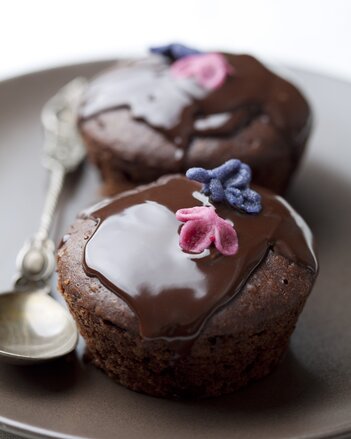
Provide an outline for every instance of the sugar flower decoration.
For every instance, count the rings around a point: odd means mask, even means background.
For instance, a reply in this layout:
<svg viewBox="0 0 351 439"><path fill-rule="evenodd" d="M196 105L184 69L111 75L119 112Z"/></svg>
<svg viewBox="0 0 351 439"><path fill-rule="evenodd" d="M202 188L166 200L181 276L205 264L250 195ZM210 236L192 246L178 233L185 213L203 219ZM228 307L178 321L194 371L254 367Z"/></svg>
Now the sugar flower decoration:
<svg viewBox="0 0 351 439"><path fill-rule="evenodd" d="M177 43L170 44L156 47L149 48L151 53L159 54L167 57L174 61L190 55L200 54L202 52L196 49L188 47L184 45Z"/></svg>
<svg viewBox="0 0 351 439"><path fill-rule="evenodd" d="M232 159L220 166L211 170L207 170L203 168L191 168L187 171L186 175L189 179L197 181L204 184L202 191L206 195L214 202L222 202L226 201L230 206L237 208L247 213L252 213L256 214L260 212L262 208L261 203L261 196L249 187L251 180L251 170L249 166L236 159Z"/></svg>
<svg viewBox="0 0 351 439"><path fill-rule="evenodd" d="M196 207L181 209L176 212L176 218L180 221L186 223L181 227L179 242L181 248L185 251L195 253L200 253L214 244L218 251L227 256L235 255L238 250L238 241L237 234L233 226L229 222L218 216L213 206L198 206Z"/></svg>
<svg viewBox="0 0 351 439"><path fill-rule="evenodd" d="M227 76L233 74L234 70L225 57L225 56L219 53L205 53L201 54L189 55L178 60L171 65L171 73L174 77L183 78L193 77L200 85L207 89L212 90L216 89L222 86Z"/></svg>

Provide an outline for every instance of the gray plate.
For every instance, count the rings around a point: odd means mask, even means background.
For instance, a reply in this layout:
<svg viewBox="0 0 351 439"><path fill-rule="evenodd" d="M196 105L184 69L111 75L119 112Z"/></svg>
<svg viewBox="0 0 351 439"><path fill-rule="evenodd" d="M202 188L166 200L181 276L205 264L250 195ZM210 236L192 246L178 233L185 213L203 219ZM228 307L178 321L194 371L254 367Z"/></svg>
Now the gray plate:
<svg viewBox="0 0 351 439"><path fill-rule="evenodd" d="M231 396L199 402L176 402L153 398L131 392L110 381L106 376L81 360L81 352L51 364L28 367L0 364L0 427L29 437L122 438L241 438L305 438L341 435L351 430L351 283L350 279L351 227L351 124L350 120L351 84L307 72L295 71L298 80L310 97L316 112L316 129L304 164L288 196L293 205L302 213L314 231L319 244L321 268L319 279L300 319L285 361L270 377ZM42 140L39 119L41 104L63 84L78 75L91 76L107 63L94 63L39 72L0 83L0 198L1 202L0 253L0 290L10 287L16 254L24 239L36 229L47 177L38 160ZM71 177L61 204L61 214L55 226L57 238L80 209L99 199L98 178L94 169L86 164L77 175Z"/></svg>

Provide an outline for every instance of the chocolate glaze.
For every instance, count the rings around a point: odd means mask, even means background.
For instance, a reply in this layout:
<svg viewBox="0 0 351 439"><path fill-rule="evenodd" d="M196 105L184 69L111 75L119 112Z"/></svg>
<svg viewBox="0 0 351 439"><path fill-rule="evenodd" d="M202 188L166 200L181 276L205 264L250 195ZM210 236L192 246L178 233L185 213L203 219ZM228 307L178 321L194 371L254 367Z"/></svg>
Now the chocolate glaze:
<svg viewBox="0 0 351 439"><path fill-rule="evenodd" d="M316 274L317 264L313 249L312 235L301 217L281 198L265 190L257 188L262 197L263 211L258 215L244 214L224 204L215 205L218 214L234 223L239 238L239 252L233 256L223 256L214 247L199 255L184 253L179 246L179 223L173 214L180 208L209 204L208 198L200 193L201 185L182 177L164 177L156 183L123 194L89 212L89 216L97 220L97 229L85 246L84 269L88 275L97 277L106 287L126 301L139 318L141 336L148 338L165 338L171 340L193 340L209 317L238 293L270 249L285 256L290 260L307 267Z"/></svg>
<svg viewBox="0 0 351 439"><path fill-rule="evenodd" d="M203 88L192 79L176 79L170 75L168 59L161 56L151 56L145 59L121 63L118 67L100 75L90 85L80 108L80 120L83 121L100 113L119 108L129 108L135 119L141 120L160 131L180 148L186 149L193 137L210 135L223 136L231 135L264 114L269 121L286 139L288 144L302 144L309 133L310 115L308 104L298 90L291 84L271 72L252 56L224 54L235 71L234 75L228 76L223 86L216 90L210 91ZM215 121L211 116L216 115Z"/></svg>

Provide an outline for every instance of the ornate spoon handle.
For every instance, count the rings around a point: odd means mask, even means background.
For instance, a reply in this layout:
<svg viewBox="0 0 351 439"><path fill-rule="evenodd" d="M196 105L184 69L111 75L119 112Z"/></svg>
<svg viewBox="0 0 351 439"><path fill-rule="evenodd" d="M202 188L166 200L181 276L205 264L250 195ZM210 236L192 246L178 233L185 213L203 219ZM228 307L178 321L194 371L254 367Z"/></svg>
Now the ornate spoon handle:
<svg viewBox="0 0 351 439"><path fill-rule="evenodd" d="M54 216L59 196L62 190L65 174L76 169L85 156L85 151L76 129L76 111L80 96L84 89L86 83L84 79L77 78L65 86L52 98L45 105L42 112L42 121L45 131L45 141L43 151L43 164L50 172L50 180L38 231L34 236L26 242L18 254L17 261L18 276L16 282L16 287L27 288L37 284L45 285L55 269L54 244L49 237L49 233Z"/></svg>

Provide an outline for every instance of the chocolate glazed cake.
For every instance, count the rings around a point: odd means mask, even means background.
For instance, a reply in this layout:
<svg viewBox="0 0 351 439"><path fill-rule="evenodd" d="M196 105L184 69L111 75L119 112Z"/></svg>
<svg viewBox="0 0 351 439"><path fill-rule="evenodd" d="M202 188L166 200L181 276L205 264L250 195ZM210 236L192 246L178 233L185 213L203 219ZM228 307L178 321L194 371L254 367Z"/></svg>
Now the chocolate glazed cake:
<svg viewBox="0 0 351 439"><path fill-rule="evenodd" d="M317 270L311 234L300 216L281 198L264 189L256 188L263 207L260 213L250 215L225 203L213 203L201 190L201 184L181 176L168 176L156 182L122 194L80 215L70 229L58 252L59 287L84 337L93 363L123 385L133 390L161 397L206 397L228 393L268 374L278 363L287 347L289 338L314 282ZM208 248L196 253L184 251L180 244L192 246L196 241ZM212 233L202 213L211 213L215 225L226 227ZM187 228L176 219L186 215L195 225ZM208 233L209 243L204 243Z"/></svg>
<svg viewBox="0 0 351 439"><path fill-rule="evenodd" d="M268 69L252 56L223 53L200 54L196 51L180 46L185 52L180 54L178 60L170 49L158 50L161 55L154 55L138 60L121 61L92 81L83 99L79 113L79 128L87 146L90 159L100 170L110 193L119 192L124 185L121 181L144 182L152 181L165 174L180 173L193 166L212 167L220 165L224 161L236 157L248 163L253 169L255 183L269 188L278 193L284 192L301 158L311 129L311 113L308 103L297 88ZM213 83L211 79L224 74L225 78Z"/></svg>

